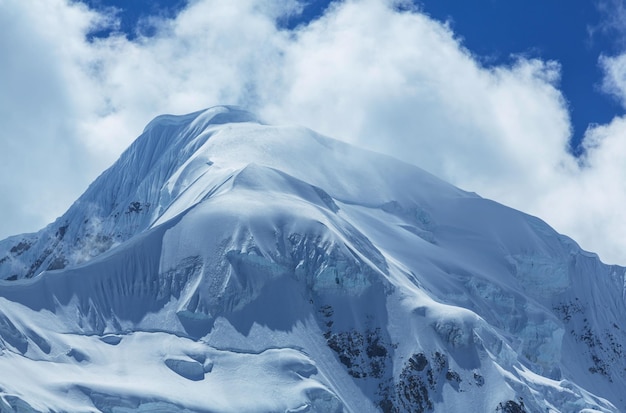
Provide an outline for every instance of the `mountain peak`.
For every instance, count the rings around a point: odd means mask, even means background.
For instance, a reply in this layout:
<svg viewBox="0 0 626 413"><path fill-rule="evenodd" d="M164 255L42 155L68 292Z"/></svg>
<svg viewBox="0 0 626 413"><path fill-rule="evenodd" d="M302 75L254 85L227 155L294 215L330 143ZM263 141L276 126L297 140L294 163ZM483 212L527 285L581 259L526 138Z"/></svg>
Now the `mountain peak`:
<svg viewBox="0 0 626 413"><path fill-rule="evenodd" d="M156 129L161 130L170 126L180 127L184 125L191 131L199 131L203 130L210 125L217 125L229 123L252 122L260 123L256 115L240 107L232 105L220 105L184 115L174 115L166 114L158 116L148 123L143 132L144 133L152 129Z"/></svg>
<svg viewBox="0 0 626 413"><path fill-rule="evenodd" d="M343 412L466 411L505 412L548 411L592 411L615 412L625 409L626 364L622 348L626 341L624 290L626 269L604 264L540 220L459 189L414 166L325 137L305 128L264 125L246 110L221 105L185 116L157 116L111 168L104 172L62 217L37 233L15 236L0 242L0 371L9 372L0 376L0 411L209 411L232 412L280 411ZM18 380L18 372L29 371L28 380Z"/></svg>
<svg viewBox="0 0 626 413"><path fill-rule="evenodd" d="M67 212L52 224L37 233L15 236L0 242L0 279L30 278L45 270L59 269L84 262L127 240L148 228L158 217L167 202L163 200L161 190L166 181L204 144L212 133L207 130L225 125L249 122L258 123L255 116L246 110L233 106L218 106L186 115L160 115L148 124L144 131L110 168L97 178Z"/></svg>

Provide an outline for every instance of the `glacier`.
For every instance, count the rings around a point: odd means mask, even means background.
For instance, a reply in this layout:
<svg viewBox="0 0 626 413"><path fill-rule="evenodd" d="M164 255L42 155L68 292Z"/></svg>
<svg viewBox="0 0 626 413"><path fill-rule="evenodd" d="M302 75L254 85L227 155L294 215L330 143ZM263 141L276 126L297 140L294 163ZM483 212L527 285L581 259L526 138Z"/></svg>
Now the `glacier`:
<svg viewBox="0 0 626 413"><path fill-rule="evenodd" d="M626 412L626 343L625 268L607 265L539 219L457 188L412 165L323 136L303 127L266 125L241 107L220 106L182 116L165 115L155 118L115 164L98 177L65 214L37 233L16 235L0 242L0 412L468 412Z"/></svg>

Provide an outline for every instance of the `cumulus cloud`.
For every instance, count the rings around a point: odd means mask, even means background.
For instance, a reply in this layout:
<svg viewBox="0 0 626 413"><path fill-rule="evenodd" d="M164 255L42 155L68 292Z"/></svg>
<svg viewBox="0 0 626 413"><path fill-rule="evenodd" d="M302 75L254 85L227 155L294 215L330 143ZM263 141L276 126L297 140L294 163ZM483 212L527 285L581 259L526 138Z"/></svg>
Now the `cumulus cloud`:
<svg viewBox="0 0 626 413"><path fill-rule="evenodd" d="M489 191L487 195L512 202L532 191L543 192L549 189L542 177L555 175L558 170L575 167L575 162L567 152L570 126L566 104L556 86L560 74L557 63L520 59L511 67L482 68L469 52L463 49L449 28L418 13L400 13L378 1L347 2L299 33L297 41L289 45L285 73L281 78L284 84L279 90L285 92L275 103L275 113L328 134L391 154L418 165L463 187Z"/></svg>
<svg viewBox="0 0 626 413"><path fill-rule="evenodd" d="M0 116L2 149L0 153L1 190L0 210L5 218L0 223L0 236L38 229L61 214L100 171L113 161L140 132L150 119L161 113L184 113L220 103L238 103L246 105L253 99L257 85L266 81L258 78L272 71L276 53L282 49L279 44L288 36L277 29L275 23L278 18L298 11L300 4L294 1L240 1L236 2L194 1L173 20L155 18L151 23L157 32L151 37L138 37L130 42L123 33L114 33L107 38L89 40L89 33L102 28L116 26L115 16L95 12L79 2L64 0L1 0L0 5L0 26L4 29L0 41L0 53L7 58L0 67Z"/></svg>
<svg viewBox="0 0 626 413"><path fill-rule="evenodd" d="M13 63L0 67L0 110L2 172L0 213L18 218L1 223L0 233L33 230L62 213L102 168L114 160L153 116L162 113L185 113L220 103L245 105L273 122L303 124L328 135L399 157L469 190L539 216L607 260L626 263L626 241L620 236L626 217L619 207L626 199L626 187L622 183L626 168L618 158L626 139L626 121L622 118L589 129L585 138L586 157L577 160L567 151L571 128L567 104L559 89L559 63L519 57L513 64L486 68L465 48L451 29L401 2L386 0L348 0L334 3L318 20L289 31L279 23L302 10L301 1L242 0L235 2L195 0L173 18L155 18L150 21L152 35L129 39L119 32L103 39L88 40L88 32L104 25L115 26L114 16L98 13L77 2L62 0L0 0L0 24L8 35L0 39L0 52ZM606 90L626 101L623 57L603 58Z"/></svg>
<svg viewBox="0 0 626 413"><path fill-rule="evenodd" d="M43 224L41 217L50 218L68 205L68 198L76 193L76 187L85 184L76 180L73 171L85 169L86 165L75 131L77 107L77 90L71 86L74 75L80 75L74 60L81 57L84 33L91 27L101 23L101 17L82 7L70 7L58 0L36 0L25 2L7 0L0 2L0 25L2 32L0 39L0 54L4 57L0 69L0 117L2 149L0 153L0 209L3 213L2 232L32 230Z"/></svg>

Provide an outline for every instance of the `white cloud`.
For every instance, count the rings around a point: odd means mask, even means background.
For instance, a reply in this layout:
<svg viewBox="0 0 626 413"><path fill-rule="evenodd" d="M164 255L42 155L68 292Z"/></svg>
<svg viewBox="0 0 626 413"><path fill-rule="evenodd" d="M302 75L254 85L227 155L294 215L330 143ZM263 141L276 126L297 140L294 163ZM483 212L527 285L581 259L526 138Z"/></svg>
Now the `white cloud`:
<svg viewBox="0 0 626 413"><path fill-rule="evenodd" d="M99 173L138 135L149 120L160 113L184 113L220 103L246 103L267 67L268 73L280 48L275 44L285 37L273 25L280 9L292 14L300 7L296 1L251 1L225 2L195 1L174 20L155 20L151 22L157 29L157 36L130 41L121 34L91 42L86 39L92 29L116 24L111 15L100 15L78 2L63 0L0 0L0 55L8 57L0 67L0 140L2 147L0 151L0 191L0 214L11 219L0 221L0 236L38 229L62 213Z"/></svg>
<svg viewBox="0 0 626 413"><path fill-rule="evenodd" d="M626 55L619 55L611 57L603 55L599 60L600 65L605 75L602 84L603 91L615 97L621 103L623 107L626 107Z"/></svg>
<svg viewBox="0 0 626 413"><path fill-rule="evenodd" d="M90 26L98 23L100 17L80 7L68 7L59 0L34 0L30 2L3 0L0 4L0 25L2 32L0 39L0 55L4 56L0 69L0 120L1 130L0 171L0 210L3 214L2 231L6 236L11 231L33 230L44 223L42 217L49 219L69 205L69 196L75 195L77 187L85 187L85 182L76 182L74 170L87 168L80 145L74 132L77 108L77 90L71 87L72 76L76 74L74 59L80 55L83 35Z"/></svg>
<svg viewBox="0 0 626 413"><path fill-rule="evenodd" d="M623 236L626 231L626 217L623 206L626 205L626 164L623 160L623 155L626 151L626 119L617 116L610 124L591 127L585 135L586 156L582 160L582 168L563 177L561 185L555 186L549 194L535 201L535 214L546 218L549 223L573 236L584 247L598 252L603 259L612 262L624 264L626 260L626 241Z"/></svg>
<svg viewBox="0 0 626 413"><path fill-rule="evenodd" d="M619 158L626 136L624 119L590 129L585 140L588 153L582 169L566 149L571 129L566 101L558 89L560 68L557 63L520 58L513 65L485 68L461 44L449 28L416 11L402 12L389 0L350 0L334 4L321 19L291 32L277 26L276 21L302 8L298 1L244 0L233 2L194 0L175 19L151 19L156 35L129 40L121 35L89 42L85 36L93 26L115 23L77 3L60 0L0 0L0 26L7 35L0 39L0 51L12 64L0 66L0 114L1 170L2 174L0 213L16 217L14 224L0 223L0 233L33 230L60 214L88 183L132 141L151 118L160 113L184 113L217 104L230 103L246 105L272 121L303 124L334 137L391 154L418 165L462 187L539 216L610 261L626 262L626 241L620 237L626 218L619 208L626 200L626 188L621 182L626 170ZM607 75L606 88L625 100L622 58L602 59Z"/></svg>
<svg viewBox="0 0 626 413"><path fill-rule="evenodd" d="M389 153L421 166L464 187L477 189L508 202L519 199L510 189L517 187L521 197L531 191L545 191L543 177L554 175L557 170L574 167L574 161L566 151L570 130L567 108L561 94L555 87L559 69L555 63L520 59L514 66L485 69L460 45L448 28L420 14L398 13L377 1L348 3L300 33L297 41L289 45L281 90L285 93L275 103L275 113L283 114L285 119L305 124L322 132Z"/></svg>

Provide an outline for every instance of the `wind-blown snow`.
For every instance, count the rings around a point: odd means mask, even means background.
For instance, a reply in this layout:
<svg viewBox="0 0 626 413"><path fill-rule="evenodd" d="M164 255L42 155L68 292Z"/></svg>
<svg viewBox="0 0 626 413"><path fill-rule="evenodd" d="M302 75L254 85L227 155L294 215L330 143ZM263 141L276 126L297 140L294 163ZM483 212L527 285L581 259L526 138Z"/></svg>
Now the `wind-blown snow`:
<svg viewBox="0 0 626 413"><path fill-rule="evenodd" d="M188 115L158 117L110 169L104 172L63 216L38 233L14 236L0 242L0 343L0 411L130 412L135 411L269 412L468 411L517 412L619 411L626 409L623 391L626 386L624 268L606 265L536 218L460 190L413 166L324 137L304 128L264 125L248 112L232 107L218 107Z"/></svg>

